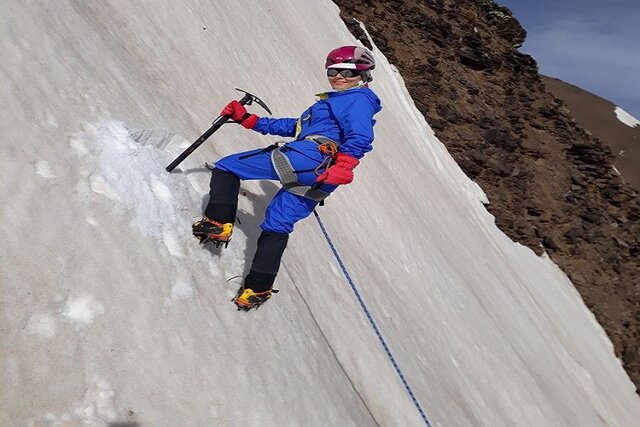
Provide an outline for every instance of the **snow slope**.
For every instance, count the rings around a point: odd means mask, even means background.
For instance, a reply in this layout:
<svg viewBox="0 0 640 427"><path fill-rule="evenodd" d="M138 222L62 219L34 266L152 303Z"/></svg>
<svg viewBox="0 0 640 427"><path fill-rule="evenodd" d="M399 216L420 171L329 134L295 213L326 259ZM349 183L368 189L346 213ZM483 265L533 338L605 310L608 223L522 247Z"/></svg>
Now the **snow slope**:
<svg viewBox="0 0 640 427"><path fill-rule="evenodd" d="M616 117L623 123L630 127L635 127L640 125L640 120L637 119L627 112L621 108L616 106L615 111Z"/></svg>
<svg viewBox="0 0 640 427"><path fill-rule="evenodd" d="M144 4L123 1L38 3L3 0L0 21L1 181L3 246L0 261L2 331L0 425L68 426L136 422L141 426L207 425L424 425L354 297L313 218L300 223L291 239L278 282L281 291L261 310L239 314L229 301L239 282L231 277L245 273L253 253L263 210L278 186L270 182L243 182L239 216L242 222L227 250L202 249L190 235L190 223L200 214L210 178L202 163L236 151L267 145L272 140L233 125L224 127L170 175L163 168L208 126L221 106L244 88L262 96L277 116L295 116L314 101L313 94L327 88L322 66L324 54L337 45L354 42L331 2L274 1L179 4L158 0ZM356 170L356 181L333 195L319 211L344 261L432 424L442 426L630 426L640 415L640 402L603 332L566 278L548 258L539 258L498 231L483 205L484 193L463 175L411 102L396 70L379 53L373 88L385 104L378 118L375 148Z"/></svg>

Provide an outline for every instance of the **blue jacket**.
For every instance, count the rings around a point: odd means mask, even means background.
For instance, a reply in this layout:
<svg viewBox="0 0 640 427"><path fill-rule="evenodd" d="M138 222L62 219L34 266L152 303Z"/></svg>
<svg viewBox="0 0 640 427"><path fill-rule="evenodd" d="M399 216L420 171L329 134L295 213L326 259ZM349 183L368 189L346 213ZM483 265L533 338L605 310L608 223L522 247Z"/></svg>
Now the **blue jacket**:
<svg viewBox="0 0 640 427"><path fill-rule="evenodd" d="M265 134L277 135L285 137L293 137L295 141L286 145L292 149L310 154L309 150L317 150L315 143L305 143L304 138L310 135L321 135L336 141L340 143L339 151L359 159L372 149L372 144L374 137L373 127L376 122L372 117L382 109L379 98L369 87L361 87L343 91L329 92L316 95L321 98L306 110L302 114L298 119L290 118L260 118L253 130Z"/></svg>

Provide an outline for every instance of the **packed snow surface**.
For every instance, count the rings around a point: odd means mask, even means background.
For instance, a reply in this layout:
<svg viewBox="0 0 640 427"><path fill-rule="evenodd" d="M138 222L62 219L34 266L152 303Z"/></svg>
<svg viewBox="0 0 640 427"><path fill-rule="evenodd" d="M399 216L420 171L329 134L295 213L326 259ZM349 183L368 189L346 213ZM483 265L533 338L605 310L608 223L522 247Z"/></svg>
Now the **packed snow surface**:
<svg viewBox="0 0 640 427"><path fill-rule="evenodd" d="M230 301L250 263L264 209L278 187L274 182L243 182L238 223L231 245L223 250L200 247L190 234L190 224L201 215L210 175L203 163L236 151L265 146L274 140L232 125L223 127L173 173L163 168L209 126L222 105L240 95L233 87L248 89L264 99L276 116L295 117L314 101L314 94L328 88L322 65L325 53L336 46L355 43L331 1L190 2L24 2L4 0L0 20L0 81L2 241L0 268L2 328L0 426L103 426L112 423L136 423L140 426L223 425L411 426L424 424L355 299L316 222L311 218L295 226L277 284L281 291L261 309L246 314L237 311ZM434 426L632 426L640 417L640 403L606 336L563 273L546 257L540 257L501 234L484 207L485 194L462 173L416 109L394 67L377 50L374 88L385 106L377 118L375 148L356 170L356 182L337 191L319 211L346 265L420 403Z"/></svg>
<svg viewBox="0 0 640 427"><path fill-rule="evenodd" d="M618 119L619 120L628 126L633 127L635 127L640 126L640 120L637 119L629 113L619 107L615 107L615 113Z"/></svg>

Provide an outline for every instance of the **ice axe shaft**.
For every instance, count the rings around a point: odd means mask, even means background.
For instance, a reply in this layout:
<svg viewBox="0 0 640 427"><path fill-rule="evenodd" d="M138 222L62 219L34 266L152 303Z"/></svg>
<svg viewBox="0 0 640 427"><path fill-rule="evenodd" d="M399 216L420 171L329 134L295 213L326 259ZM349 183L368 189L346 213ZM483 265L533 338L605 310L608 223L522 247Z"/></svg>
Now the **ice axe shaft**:
<svg viewBox="0 0 640 427"><path fill-rule="evenodd" d="M172 162L166 167L167 172L171 172L175 168L201 145L215 132L224 124L229 121L229 117L224 116L220 116L214 120L211 127L206 131L193 143ZM246 91L237 88L235 89L245 94L239 101L240 104L245 105L250 105L254 102L258 103L261 106L271 115L271 112L265 103L258 97Z"/></svg>
<svg viewBox="0 0 640 427"><path fill-rule="evenodd" d="M212 124L212 126L184 151L172 162L166 167L167 172L170 172L174 169L185 159L203 143L216 131L224 124L230 119L227 117L219 116Z"/></svg>

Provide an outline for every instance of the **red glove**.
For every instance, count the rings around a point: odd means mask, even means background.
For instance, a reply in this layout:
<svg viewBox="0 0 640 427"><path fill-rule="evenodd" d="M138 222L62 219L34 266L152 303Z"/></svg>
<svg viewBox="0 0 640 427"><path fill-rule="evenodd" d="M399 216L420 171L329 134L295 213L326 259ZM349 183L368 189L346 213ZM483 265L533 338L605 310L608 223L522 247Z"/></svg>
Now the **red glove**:
<svg viewBox="0 0 640 427"><path fill-rule="evenodd" d="M325 172L318 176L316 180L317 183L322 183L332 185L340 185L352 183L354 177L353 170L359 163L359 160L354 157L344 153L337 153L335 156L335 163L324 171Z"/></svg>
<svg viewBox="0 0 640 427"><path fill-rule="evenodd" d="M237 101L233 100L224 107L221 112L220 115L225 117L229 117L230 119L239 123L244 127L248 129L252 129L256 125L259 118L257 115L248 113L245 107Z"/></svg>

